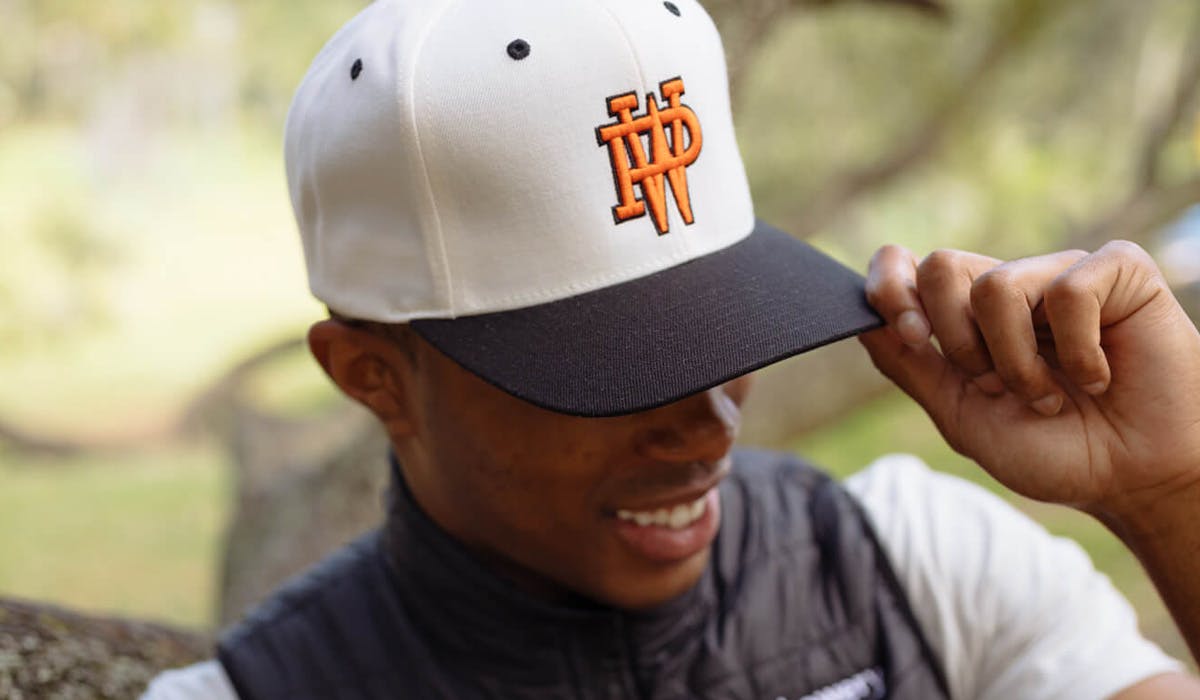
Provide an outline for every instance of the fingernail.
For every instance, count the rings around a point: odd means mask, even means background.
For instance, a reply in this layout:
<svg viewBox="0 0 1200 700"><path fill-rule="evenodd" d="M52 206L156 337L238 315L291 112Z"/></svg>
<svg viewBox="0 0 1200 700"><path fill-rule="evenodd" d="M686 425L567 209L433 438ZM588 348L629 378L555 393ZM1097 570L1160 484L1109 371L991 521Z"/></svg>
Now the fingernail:
<svg viewBox="0 0 1200 700"><path fill-rule="evenodd" d="M1061 395L1057 393L1045 396L1035 401L1031 404L1032 408L1039 413L1047 417L1057 415L1062 407L1063 399Z"/></svg>
<svg viewBox="0 0 1200 700"><path fill-rule="evenodd" d="M983 392L993 396L1005 393L1005 385L996 372L988 372L974 378L974 382Z"/></svg>
<svg viewBox="0 0 1200 700"><path fill-rule="evenodd" d="M1107 382L1103 381L1098 381L1082 386L1081 388L1090 395L1098 395L1104 393L1107 387Z"/></svg>
<svg viewBox="0 0 1200 700"><path fill-rule="evenodd" d="M900 314L896 321L895 328L900 337L908 346L916 348L921 346L928 342L930 331L928 323L920 313L911 309Z"/></svg>

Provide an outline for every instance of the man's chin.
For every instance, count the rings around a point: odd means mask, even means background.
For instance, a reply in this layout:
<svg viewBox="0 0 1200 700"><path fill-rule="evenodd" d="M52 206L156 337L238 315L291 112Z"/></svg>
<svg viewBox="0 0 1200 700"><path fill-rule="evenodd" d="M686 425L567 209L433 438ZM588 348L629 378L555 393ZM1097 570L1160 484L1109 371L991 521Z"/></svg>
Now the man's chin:
<svg viewBox="0 0 1200 700"><path fill-rule="evenodd" d="M604 604L620 609L632 611L643 611L653 609L665 604L686 593L696 585L706 570L711 554L711 545L682 561L659 567L654 571L626 575L615 581L597 596Z"/></svg>

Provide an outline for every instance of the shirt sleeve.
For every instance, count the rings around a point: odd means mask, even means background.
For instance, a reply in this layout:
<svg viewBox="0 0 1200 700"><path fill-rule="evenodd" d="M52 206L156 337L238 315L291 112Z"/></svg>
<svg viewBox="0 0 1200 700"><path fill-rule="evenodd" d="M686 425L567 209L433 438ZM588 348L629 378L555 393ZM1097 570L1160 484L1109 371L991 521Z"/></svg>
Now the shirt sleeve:
<svg viewBox="0 0 1200 700"><path fill-rule="evenodd" d="M846 481L846 488L862 502L929 642L942 659L953 699L1093 700L1104 698L1153 675L1182 669L1181 665L1139 634L1134 610L1075 542L1052 535L1000 498L964 480L932 471L915 457L894 455L882 458Z"/></svg>
<svg viewBox="0 0 1200 700"><path fill-rule="evenodd" d="M154 678L140 700L239 700L237 695L222 666L215 660L208 660L184 668L166 671Z"/></svg>

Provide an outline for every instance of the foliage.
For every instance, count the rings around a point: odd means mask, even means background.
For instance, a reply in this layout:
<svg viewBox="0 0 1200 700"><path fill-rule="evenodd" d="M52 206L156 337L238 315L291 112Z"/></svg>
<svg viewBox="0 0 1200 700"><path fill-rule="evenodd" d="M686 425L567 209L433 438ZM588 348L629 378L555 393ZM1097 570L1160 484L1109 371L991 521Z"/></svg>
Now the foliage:
<svg viewBox="0 0 1200 700"><path fill-rule="evenodd" d="M0 44L0 80L19 107L19 115L26 120L86 120L113 93L134 84L145 91L143 106L153 105L162 118L177 121L233 120L242 109L270 122L278 119L288 103L292 89L332 28L367 3L363 0L263 0L253 3L236 3L225 0L180 0L169 3L149 3L138 0L116 0L99 4L85 0L0 0L0 22L5 28L6 41ZM217 110L195 110L215 98Z"/></svg>
<svg viewBox="0 0 1200 700"><path fill-rule="evenodd" d="M921 253L943 246L967 247L1000 256L1026 255L1054 248L1115 205L1134 182L1147 128L1169 97L1200 19L1196 5L1180 2L1136 3L1101 1L956 3L951 21L934 25L918 16L898 14L883 22L879 12L857 5L787 16L760 53L743 89L739 124L749 172L761 213L791 229L808 229L816 216L820 241L857 261L865 259L880 242L903 242ZM1163 146L1170 170L1179 176L1197 173L1189 140L1191 116L1174 123ZM841 188L858 186L866 178L865 195L828 218L822 210ZM892 158L902 167L893 176L874 182L874 170ZM1116 232L1145 240L1149 231ZM1195 104L1186 105L1184 115L1194 115Z"/></svg>

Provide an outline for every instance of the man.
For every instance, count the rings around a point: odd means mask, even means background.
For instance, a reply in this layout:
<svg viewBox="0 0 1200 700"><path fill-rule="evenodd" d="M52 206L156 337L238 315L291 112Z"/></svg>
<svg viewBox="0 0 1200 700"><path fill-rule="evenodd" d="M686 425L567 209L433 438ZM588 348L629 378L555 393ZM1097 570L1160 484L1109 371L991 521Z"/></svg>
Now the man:
<svg viewBox="0 0 1200 700"><path fill-rule="evenodd" d="M222 638L217 660L163 676L147 693L151 698L1099 698L1200 698L1200 685L1138 635L1131 611L1076 547L1049 536L989 495L900 457L886 458L842 488L791 456L731 451L750 371L798 352L859 333L876 364L930 413L949 443L1020 494L1082 508L1112 528L1145 563L1195 652L1200 651L1200 530L1191 521L1200 496L1200 338L1145 253L1127 243L1006 263L966 253L940 252L920 261L902 248L884 247L871 263L864 296L861 279L809 247L755 220L734 138L720 40L701 7L690 0L381 0L350 22L321 52L298 92L287 126L288 175L314 292L332 311L309 332L310 349L334 383L377 415L392 440L394 481L385 524L274 596Z"/></svg>

